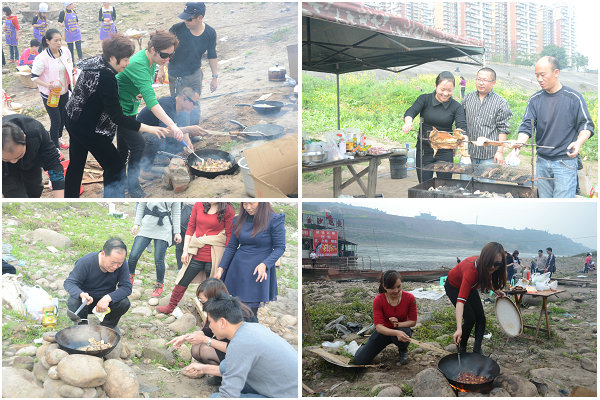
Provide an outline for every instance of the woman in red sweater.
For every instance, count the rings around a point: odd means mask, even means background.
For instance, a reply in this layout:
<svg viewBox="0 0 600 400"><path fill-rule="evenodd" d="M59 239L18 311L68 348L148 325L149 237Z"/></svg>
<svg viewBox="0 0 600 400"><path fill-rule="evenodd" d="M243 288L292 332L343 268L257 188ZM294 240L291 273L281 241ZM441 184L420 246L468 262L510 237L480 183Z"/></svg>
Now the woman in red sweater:
<svg viewBox="0 0 600 400"><path fill-rule="evenodd" d="M357 351L354 357L354 365L361 365L370 364L376 355L391 343L395 344L399 350L399 362L402 366L408 363L408 353L407 349L412 335L412 328L417 322L417 308L415 298L411 293L402 291L401 277L399 271L389 270L380 276L379 295L373 300L373 319L376 331L370 337L367 343L362 345Z"/></svg>
<svg viewBox="0 0 600 400"><path fill-rule="evenodd" d="M194 204L187 228L181 260L184 264L176 279L176 283L167 306L160 306L156 308L159 312L169 314L176 308L190 283L200 283L213 276L218 266L230 237L233 225L234 210L230 203L224 202L204 202Z"/></svg>
<svg viewBox="0 0 600 400"><path fill-rule="evenodd" d="M501 289L505 287L507 274L506 259L506 253L502 245L496 242L490 242L483 247L479 256L468 257L458 264L449 272L444 288L449 299L456 308L456 316L457 330L453 335L453 339L460 352L466 352L467 343L473 326L475 326L475 341L473 349L473 353L482 353L481 347L486 324L486 320L481 300L477 290L479 289L483 293L488 293L491 289L499 296L507 296Z"/></svg>

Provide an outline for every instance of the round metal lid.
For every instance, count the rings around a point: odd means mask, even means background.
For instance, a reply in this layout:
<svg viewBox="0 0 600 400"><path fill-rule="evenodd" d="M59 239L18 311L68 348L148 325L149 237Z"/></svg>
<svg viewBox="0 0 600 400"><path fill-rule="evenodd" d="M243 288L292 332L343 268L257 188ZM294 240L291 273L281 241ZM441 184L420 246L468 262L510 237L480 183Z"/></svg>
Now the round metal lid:
<svg viewBox="0 0 600 400"><path fill-rule="evenodd" d="M496 299L495 308L496 317L499 324L503 331L510 337L515 337L521 334L523 330L523 324L520 312L514 303L507 297L501 297Z"/></svg>

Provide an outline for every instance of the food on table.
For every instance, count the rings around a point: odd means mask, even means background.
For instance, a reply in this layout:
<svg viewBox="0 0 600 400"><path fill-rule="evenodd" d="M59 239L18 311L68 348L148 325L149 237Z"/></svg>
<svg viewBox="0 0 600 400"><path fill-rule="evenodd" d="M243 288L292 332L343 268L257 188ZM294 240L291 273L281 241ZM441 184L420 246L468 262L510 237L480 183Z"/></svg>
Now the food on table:
<svg viewBox="0 0 600 400"><path fill-rule="evenodd" d="M193 166L197 170L205 172L221 172L227 170L232 166L231 162L221 159L216 159L206 158L203 166L201 161L195 162Z"/></svg>
<svg viewBox="0 0 600 400"><path fill-rule="evenodd" d="M455 129L453 133L442 131L438 131L434 126L433 129L430 133L429 138L431 146L434 151L434 158L436 154L438 149L456 149L460 147L463 155L468 155L468 150L464 150L465 146L468 146L468 137L462 134L463 130L459 128Z"/></svg>
<svg viewBox="0 0 600 400"><path fill-rule="evenodd" d="M457 382L465 384L482 384L488 382L489 380L488 378L474 374L470 372L461 372L458 376L456 380Z"/></svg>
<svg viewBox="0 0 600 400"><path fill-rule="evenodd" d="M389 150L381 147L370 147L368 150L368 154L371 155L378 155L382 154L389 153Z"/></svg>
<svg viewBox="0 0 600 400"><path fill-rule="evenodd" d="M107 349L113 346L108 341L106 344L103 339L99 341L98 341L94 338L89 338L88 341L90 344L86 346L82 346L76 350L83 351L98 351Z"/></svg>

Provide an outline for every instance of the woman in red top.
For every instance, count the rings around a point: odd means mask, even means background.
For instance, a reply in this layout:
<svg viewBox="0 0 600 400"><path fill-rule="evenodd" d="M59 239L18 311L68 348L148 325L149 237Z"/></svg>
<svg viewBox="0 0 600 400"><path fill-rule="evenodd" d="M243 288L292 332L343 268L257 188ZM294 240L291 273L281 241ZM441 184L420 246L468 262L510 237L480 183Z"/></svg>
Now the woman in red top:
<svg viewBox="0 0 600 400"><path fill-rule="evenodd" d="M196 282L200 283L213 275L220 261L231 234L235 212L230 203L222 202L205 202L194 204L186 233L181 260L185 265L180 271L168 305L156 307L159 312L169 314L176 308L190 283L198 276L200 278ZM207 243L197 249L196 254L191 257L189 253L192 237L213 243L213 245ZM220 240L215 237L225 230L225 240Z"/></svg>
<svg viewBox="0 0 600 400"><path fill-rule="evenodd" d="M417 310L415 298L411 293L402 291L401 277L399 271L389 270L380 276L379 295L373 300L373 319L376 331L372 334L367 343L362 345L354 355L354 365L361 365L370 364L376 355L392 342L399 348L399 363L403 365L408 364L408 354L407 350L412 334L412 327L416 325L417 319Z"/></svg>
<svg viewBox="0 0 600 400"><path fill-rule="evenodd" d="M475 325L475 341L472 352L482 354L481 347L486 324L486 320L481 299L476 289L480 289L483 294L492 290L499 296L507 296L501 289L505 287L507 274L506 259L506 253L502 245L496 242L490 242L483 247L479 256L475 256L464 259L449 272L444 288L449 299L456 308L456 316L457 330L453 335L453 339L460 352L465 352L471 330ZM461 325L464 316L464 321Z"/></svg>

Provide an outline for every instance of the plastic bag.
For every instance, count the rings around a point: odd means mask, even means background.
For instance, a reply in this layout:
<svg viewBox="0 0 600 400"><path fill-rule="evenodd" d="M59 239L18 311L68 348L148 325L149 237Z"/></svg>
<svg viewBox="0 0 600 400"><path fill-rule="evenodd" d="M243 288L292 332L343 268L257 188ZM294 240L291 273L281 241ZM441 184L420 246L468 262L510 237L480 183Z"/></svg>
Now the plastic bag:
<svg viewBox="0 0 600 400"><path fill-rule="evenodd" d="M535 288L539 291L543 291L551 289L550 288L549 284L546 282L538 282L535 284Z"/></svg>
<svg viewBox="0 0 600 400"><path fill-rule="evenodd" d="M546 272L548 273L540 274L533 274L532 278L531 279L532 283L534 284L538 282L545 282L543 283L549 282L550 278L550 272Z"/></svg>
<svg viewBox="0 0 600 400"><path fill-rule="evenodd" d="M323 347L328 348L336 349L344 345L346 343L343 341L336 341L332 343L333 342L325 341L327 342L323 342L322 345Z"/></svg>
<svg viewBox="0 0 600 400"><path fill-rule="evenodd" d="M353 341L348 344L343 346L343 349L347 352L353 356L354 356L359 347L359 346L356 341L353 340Z"/></svg>
<svg viewBox="0 0 600 400"><path fill-rule="evenodd" d="M520 160L517 153L516 149L513 149L505 159L505 162L507 165L515 167L520 165Z"/></svg>
<svg viewBox="0 0 600 400"><path fill-rule="evenodd" d="M549 288L552 290L557 290L558 282L559 281L551 281L549 285Z"/></svg>
<svg viewBox="0 0 600 400"><path fill-rule="evenodd" d="M26 296L20 282L21 278L21 275L5 274L2 277L2 304L4 308L14 310L22 314L26 314L26 308L24 303Z"/></svg>
<svg viewBox="0 0 600 400"><path fill-rule="evenodd" d="M42 288L38 286L32 287L26 286L22 288L26 297L25 306L28 314L37 322L41 322L43 314L43 308L47 306L52 306L56 305L57 301L53 301L53 298Z"/></svg>

